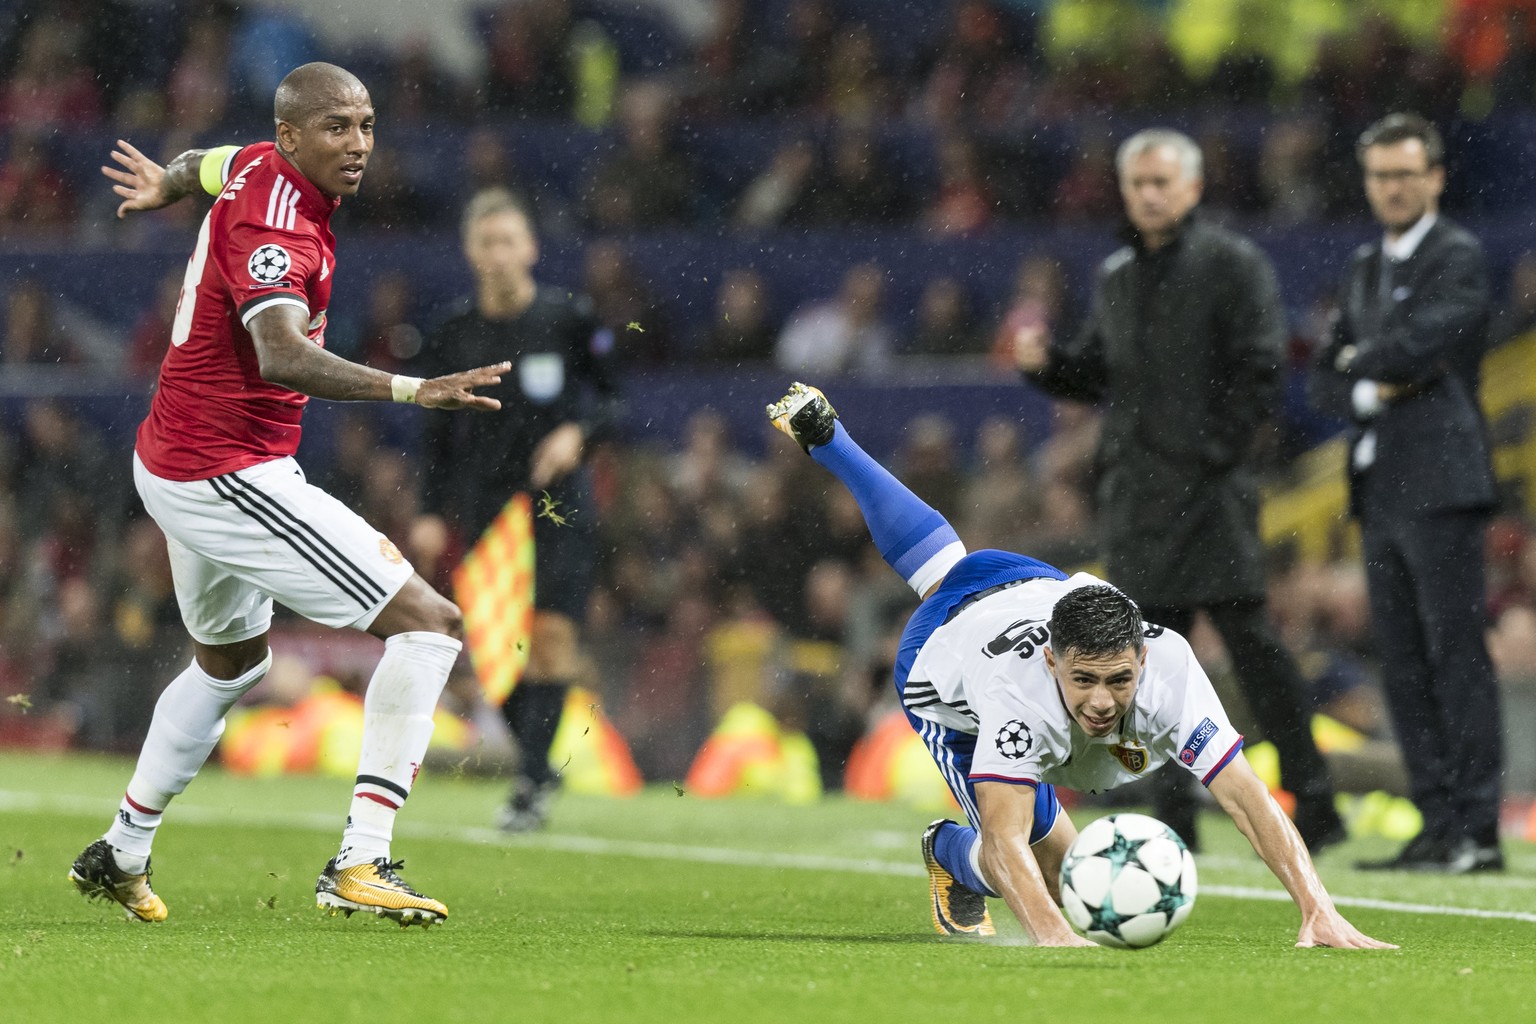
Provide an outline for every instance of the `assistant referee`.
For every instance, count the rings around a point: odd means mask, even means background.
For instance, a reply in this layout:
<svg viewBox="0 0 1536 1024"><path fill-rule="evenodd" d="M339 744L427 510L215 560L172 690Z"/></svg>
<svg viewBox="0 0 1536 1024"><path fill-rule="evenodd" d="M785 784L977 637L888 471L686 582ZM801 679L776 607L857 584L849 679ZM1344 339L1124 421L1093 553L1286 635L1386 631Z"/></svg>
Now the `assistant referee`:
<svg viewBox="0 0 1536 1024"><path fill-rule="evenodd" d="M464 253L475 278L475 294L465 309L431 332L422 357L427 369L456 363L470 353L493 353L513 366L496 392L503 410L471 425L446 416L430 416L425 442L425 533L442 535L450 526L468 548L516 491L530 492L537 508L552 508L556 516L535 516L535 611L527 671L502 709L520 750L519 777L497 823L508 832L541 828L559 778L548 760L569 687L578 671L579 632L596 563L596 540L590 481L582 463L593 442L613 426L619 397L608 362L615 346L612 332L598 324L590 298L536 282L532 273L540 251L528 209L505 189L480 191L468 204L463 219Z"/></svg>

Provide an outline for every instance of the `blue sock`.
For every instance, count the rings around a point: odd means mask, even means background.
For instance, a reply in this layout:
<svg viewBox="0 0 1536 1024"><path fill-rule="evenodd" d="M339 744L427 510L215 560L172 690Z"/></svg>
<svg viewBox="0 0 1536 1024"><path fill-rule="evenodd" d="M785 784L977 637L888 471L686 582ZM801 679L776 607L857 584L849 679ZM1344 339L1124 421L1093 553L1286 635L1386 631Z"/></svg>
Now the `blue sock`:
<svg viewBox="0 0 1536 1024"><path fill-rule="evenodd" d="M993 898L998 896L984 880L972 861L972 851L979 841L976 829L947 821L935 834L934 851L936 859L961 884L974 891Z"/></svg>
<svg viewBox="0 0 1536 1024"><path fill-rule="evenodd" d="M836 422L833 439L810 450L811 457L838 477L855 497L873 539L883 558L920 595L942 578L966 552L951 524L857 446L840 422Z"/></svg>

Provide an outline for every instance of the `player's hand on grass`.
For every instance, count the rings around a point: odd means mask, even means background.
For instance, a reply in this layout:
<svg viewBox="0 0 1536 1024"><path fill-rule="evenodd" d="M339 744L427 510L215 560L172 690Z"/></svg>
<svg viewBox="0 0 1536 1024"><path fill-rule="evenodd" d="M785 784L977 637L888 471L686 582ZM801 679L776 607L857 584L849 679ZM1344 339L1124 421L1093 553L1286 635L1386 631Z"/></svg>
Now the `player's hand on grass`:
<svg viewBox="0 0 1536 1024"><path fill-rule="evenodd" d="M531 456L529 481L534 488L545 488L560 480L580 466L585 440L582 429L576 423L565 423L553 430L540 441Z"/></svg>
<svg viewBox="0 0 1536 1024"><path fill-rule="evenodd" d="M1304 919L1296 944L1297 948L1325 947L1340 949L1398 949L1396 945L1377 940L1363 934L1335 911L1330 913L1321 913Z"/></svg>
<svg viewBox="0 0 1536 1024"><path fill-rule="evenodd" d="M117 217L121 219L130 211L154 210L168 205L180 197L170 194L165 186L166 176L165 168L146 156L125 140L117 140L117 147L110 155L123 169L101 166L102 173L114 182L113 191L125 200L117 209Z"/></svg>
<svg viewBox="0 0 1536 1024"><path fill-rule="evenodd" d="M501 374L511 370L510 361L424 380L416 391L414 403L422 407L448 410L473 409L492 411L502 408L498 399L473 394L474 388L500 384Z"/></svg>

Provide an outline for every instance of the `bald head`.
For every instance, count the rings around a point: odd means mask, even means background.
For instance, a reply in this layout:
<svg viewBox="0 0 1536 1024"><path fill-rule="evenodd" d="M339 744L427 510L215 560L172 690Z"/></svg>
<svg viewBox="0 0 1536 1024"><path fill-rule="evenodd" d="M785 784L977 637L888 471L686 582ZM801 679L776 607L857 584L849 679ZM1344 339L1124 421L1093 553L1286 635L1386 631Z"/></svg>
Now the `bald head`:
<svg viewBox="0 0 1536 1024"><path fill-rule="evenodd" d="M274 120L297 126L305 126L322 113L334 107L370 103L367 90L356 76L341 67L323 62L313 62L294 69L280 82L274 97Z"/></svg>
<svg viewBox="0 0 1536 1024"><path fill-rule="evenodd" d="M333 198L356 194L373 145L375 115L367 90L353 74L335 65L317 62L304 65L290 72L277 87L274 102L277 151L325 194Z"/></svg>

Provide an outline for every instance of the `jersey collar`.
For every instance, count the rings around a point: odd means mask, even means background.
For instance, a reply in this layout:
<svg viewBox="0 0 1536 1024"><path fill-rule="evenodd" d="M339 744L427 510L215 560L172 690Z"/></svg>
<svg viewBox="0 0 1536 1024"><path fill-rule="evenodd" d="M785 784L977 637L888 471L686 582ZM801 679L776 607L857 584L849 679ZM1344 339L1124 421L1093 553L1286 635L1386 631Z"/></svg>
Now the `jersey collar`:
<svg viewBox="0 0 1536 1024"><path fill-rule="evenodd" d="M314 220L327 221L340 203L340 197L328 197L311 181L302 172L299 168L285 157L274 143L273 148L274 158L277 162L278 173L293 183L300 193L300 209Z"/></svg>

